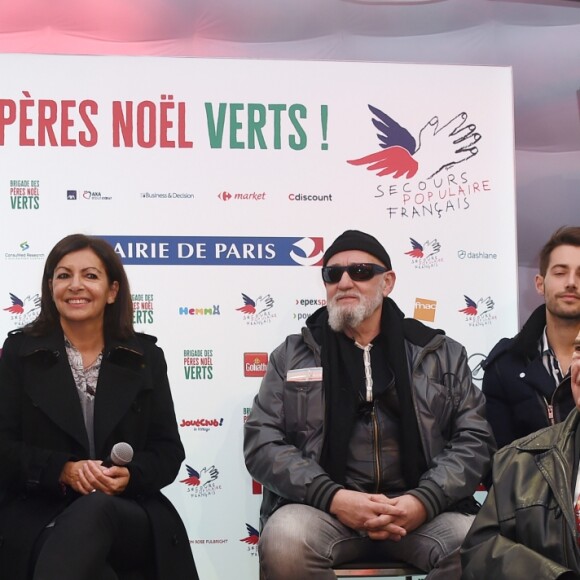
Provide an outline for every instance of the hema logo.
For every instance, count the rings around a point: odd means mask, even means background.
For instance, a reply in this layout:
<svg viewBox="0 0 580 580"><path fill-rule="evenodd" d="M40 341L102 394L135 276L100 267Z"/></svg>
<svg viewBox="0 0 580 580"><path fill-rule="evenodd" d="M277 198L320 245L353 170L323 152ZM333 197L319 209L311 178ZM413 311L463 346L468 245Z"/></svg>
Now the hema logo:
<svg viewBox="0 0 580 580"><path fill-rule="evenodd" d="M426 299L420 298L415 298L414 319L431 322L434 322L436 310L437 302L433 300Z"/></svg>

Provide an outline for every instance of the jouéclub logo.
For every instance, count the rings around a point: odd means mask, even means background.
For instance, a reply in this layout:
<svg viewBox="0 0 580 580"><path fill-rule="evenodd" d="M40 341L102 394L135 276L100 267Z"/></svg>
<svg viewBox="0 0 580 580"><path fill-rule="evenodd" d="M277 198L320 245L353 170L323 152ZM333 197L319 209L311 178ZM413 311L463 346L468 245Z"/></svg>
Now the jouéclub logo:
<svg viewBox="0 0 580 580"><path fill-rule="evenodd" d="M182 419L178 427L185 428L190 428L194 431L208 432L213 429L218 428L223 426L224 420L223 418L209 418Z"/></svg>

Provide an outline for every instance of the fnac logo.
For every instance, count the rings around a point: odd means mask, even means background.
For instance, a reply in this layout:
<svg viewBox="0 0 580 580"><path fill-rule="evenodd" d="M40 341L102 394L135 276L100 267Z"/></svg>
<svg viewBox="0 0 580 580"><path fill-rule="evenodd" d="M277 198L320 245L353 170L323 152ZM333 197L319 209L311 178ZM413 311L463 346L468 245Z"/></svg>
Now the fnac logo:
<svg viewBox="0 0 580 580"><path fill-rule="evenodd" d="M426 299L420 298L415 299L414 319L430 322L434 322L436 310L437 302L433 300Z"/></svg>
<svg viewBox="0 0 580 580"><path fill-rule="evenodd" d="M244 376L249 377L261 377L265 375L268 362L268 354L264 352L251 352L249 353L244 353Z"/></svg>
<svg viewBox="0 0 580 580"><path fill-rule="evenodd" d="M290 257L298 264L304 266L315 266L321 264L324 251L324 245L323 238L319 237L309 237L305 238L301 238L293 244L293 248L290 252Z"/></svg>
<svg viewBox="0 0 580 580"><path fill-rule="evenodd" d="M231 199L232 198L232 194L227 191L224 191L218 194L218 198L222 200L223 201L227 201Z"/></svg>

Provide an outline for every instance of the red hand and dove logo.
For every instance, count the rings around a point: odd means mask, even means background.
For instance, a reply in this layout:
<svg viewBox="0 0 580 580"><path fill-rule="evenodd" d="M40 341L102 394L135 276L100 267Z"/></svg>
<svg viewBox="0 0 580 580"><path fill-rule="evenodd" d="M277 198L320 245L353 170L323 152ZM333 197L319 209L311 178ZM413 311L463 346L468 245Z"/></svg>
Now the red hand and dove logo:
<svg viewBox="0 0 580 580"><path fill-rule="evenodd" d="M383 111L369 104L368 108L374 116L371 121L376 129L380 150L357 159L347 160L348 163L357 166L366 165L368 171L375 171L379 177L391 175L395 178L403 177L409 180L418 174L422 179L429 179L441 171L471 158L478 153L477 143L481 138L474 124L467 122L467 113L461 112L445 124L441 124L438 116L432 117L422 128L417 139L404 127Z"/></svg>

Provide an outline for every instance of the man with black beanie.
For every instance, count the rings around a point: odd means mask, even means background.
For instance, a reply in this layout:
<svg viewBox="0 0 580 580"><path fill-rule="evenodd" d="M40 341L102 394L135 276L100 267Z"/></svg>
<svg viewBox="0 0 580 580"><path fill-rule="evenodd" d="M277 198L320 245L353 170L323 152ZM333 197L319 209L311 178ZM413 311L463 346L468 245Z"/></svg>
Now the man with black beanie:
<svg viewBox="0 0 580 580"><path fill-rule="evenodd" d="M472 494L487 473L496 444L484 414L484 397L472 382L465 349L455 341L413 319L407 319L390 297L396 278L389 255L378 239L361 231L347 230L330 245L323 256L322 277L327 291L327 305L310 316L300 335L291 335L271 355L267 371L245 426L244 453L248 471L265 488L261 510L260 569L262 580L335 579L332 567L355 560L402 559L426 571L428 580L455 580L461 577L459 549L477 510Z"/></svg>

